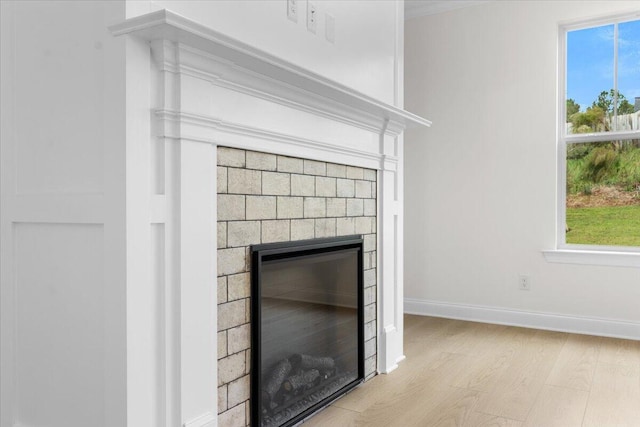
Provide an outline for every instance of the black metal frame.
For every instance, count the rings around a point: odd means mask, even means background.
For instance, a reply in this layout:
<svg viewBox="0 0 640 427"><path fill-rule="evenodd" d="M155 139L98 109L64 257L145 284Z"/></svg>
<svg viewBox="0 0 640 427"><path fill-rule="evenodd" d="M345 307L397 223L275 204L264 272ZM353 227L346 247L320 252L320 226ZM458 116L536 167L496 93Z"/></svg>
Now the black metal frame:
<svg viewBox="0 0 640 427"><path fill-rule="evenodd" d="M337 237L254 245L251 246L251 375L251 426L258 426L261 418L262 399L261 392L261 375L257 374L261 372L261 300L260 277L263 262L345 250L358 249L357 261L358 265L357 285L358 299L357 315L358 319L358 375L356 379L349 383L332 395L316 403L282 425L282 427L289 427L307 418L360 384L364 381L364 297L363 274L363 239L361 235L353 235Z"/></svg>

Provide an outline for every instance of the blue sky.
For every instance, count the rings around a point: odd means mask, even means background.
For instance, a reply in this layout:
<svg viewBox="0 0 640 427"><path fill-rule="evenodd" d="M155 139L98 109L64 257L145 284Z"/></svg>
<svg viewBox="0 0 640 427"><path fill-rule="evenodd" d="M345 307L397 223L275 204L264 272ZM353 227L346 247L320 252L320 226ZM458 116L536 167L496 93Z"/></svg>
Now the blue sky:
<svg viewBox="0 0 640 427"><path fill-rule="evenodd" d="M608 91L614 87L614 64L614 25L608 25L569 32L567 38L567 98L571 98L581 105L581 112L592 104L602 90ZM635 97L640 97L640 20L619 24L618 47L618 89L633 105Z"/></svg>

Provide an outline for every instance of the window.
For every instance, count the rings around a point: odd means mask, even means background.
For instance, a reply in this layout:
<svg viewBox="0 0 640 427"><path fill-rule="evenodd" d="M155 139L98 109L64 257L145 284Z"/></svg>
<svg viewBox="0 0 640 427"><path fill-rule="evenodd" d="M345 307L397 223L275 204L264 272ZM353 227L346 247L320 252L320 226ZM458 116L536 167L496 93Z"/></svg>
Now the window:
<svg viewBox="0 0 640 427"><path fill-rule="evenodd" d="M559 138L559 178L558 247L564 249L640 251L640 21L636 15L562 27L560 37L562 63L560 75Z"/></svg>

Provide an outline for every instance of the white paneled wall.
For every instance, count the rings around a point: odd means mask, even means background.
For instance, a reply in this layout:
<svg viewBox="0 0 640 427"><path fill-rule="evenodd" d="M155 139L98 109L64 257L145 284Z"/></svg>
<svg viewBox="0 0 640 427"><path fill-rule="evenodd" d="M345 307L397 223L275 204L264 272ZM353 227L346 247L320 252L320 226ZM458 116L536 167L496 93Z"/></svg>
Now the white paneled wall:
<svg viewBox="0 0 640 427"><path fill-rule="evenodd" d="M15 269L14 294L15 306L14 367L18 385L15 393L24 425L64 426L68 423L69 410L73 409L74 423L91 425L95 417L104 413L103 384L107 369L104 358L105 348L105 331L109 317L103 304L105 288L104 277L104 230L102 224L18 223L13 226L14 261ZM60 393L60 384L65 384L65 393Z"/></svg>
<svg viewBox="0 0 640 427"><path fill-rule="evenodd" d="M2 377L1 426L105 426L126 425L126 323L125 200L124 41L112 38L106 26L124 17L124 8L116 2L2 2L2 29L1 224Z"/></svg>

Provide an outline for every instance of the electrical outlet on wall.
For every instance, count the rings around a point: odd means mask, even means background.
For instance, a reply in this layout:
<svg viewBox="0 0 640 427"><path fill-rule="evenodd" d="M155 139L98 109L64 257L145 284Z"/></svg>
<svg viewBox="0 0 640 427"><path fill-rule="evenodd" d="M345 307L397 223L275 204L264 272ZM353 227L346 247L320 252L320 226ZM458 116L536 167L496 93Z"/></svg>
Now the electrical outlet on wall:
<svg viewBox="0 0 640 427"><path fill-rule="evenodd" d="M287 0L287 15L288 19L296 23L298 22L298 0Z"/></svg>
<svg viewBox="0 0 640 427"><path fill-rule="evenodd" d="M308 2L307 5L307 30L315 34L317 25L318 15L317 9L314 3Z"/></svg>
<svg viewBox="0 0 640 427"><path fill-rule="evenodd" d="M519 275L518 278L518 286L520 290L527 290L527 291L531 290L531 280L530 276L526 275Z"/></svg>

